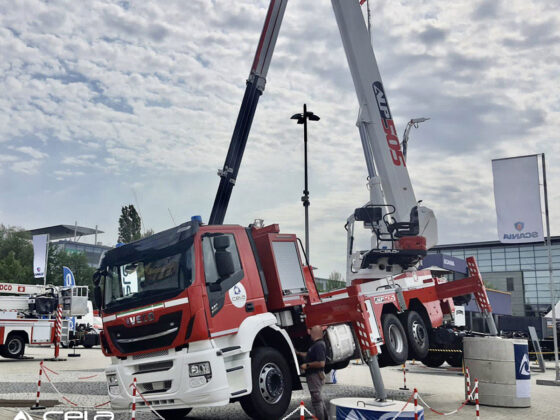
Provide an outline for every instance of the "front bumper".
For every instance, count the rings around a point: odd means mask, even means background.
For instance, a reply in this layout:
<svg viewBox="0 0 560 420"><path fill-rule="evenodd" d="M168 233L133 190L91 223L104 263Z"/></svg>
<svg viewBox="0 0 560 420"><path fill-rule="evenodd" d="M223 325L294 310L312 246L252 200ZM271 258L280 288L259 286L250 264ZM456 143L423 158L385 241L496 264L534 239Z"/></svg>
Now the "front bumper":
<svg viewBox="0 0 560 420"><path fill-rule="evenodd" d="M189 349L161 351L135 356L130 356L125 360L113 359L113 364L106 368L106 376L116 375L118 384L114 385L107 384L112 409L130 409L133 400L132 393L132 379L136 378L138 390L154 409L167 409L225 405L229 403L230 397L230 392L223 358L219 350L213 347L210 341L205 340L189 344ZM189 377L189 363L210 362L212 375L209 379L202 377ZM136 400L137 409L148 408L141 396L137 395Z"/></svg>

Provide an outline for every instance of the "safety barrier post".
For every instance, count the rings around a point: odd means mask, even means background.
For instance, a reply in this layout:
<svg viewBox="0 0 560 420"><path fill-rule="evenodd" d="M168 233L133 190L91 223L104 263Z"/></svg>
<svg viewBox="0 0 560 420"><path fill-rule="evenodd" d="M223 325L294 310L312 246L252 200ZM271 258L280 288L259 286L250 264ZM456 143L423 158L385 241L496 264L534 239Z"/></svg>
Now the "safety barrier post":
<svg viewBox="0 0 560 420"><path fill-rule="evenodd" d="M35 405L30 408L33 410L42 409L46 408L44 406L40 406L40 396L41 382L43 370L43 361L40 362L39 376L37 388L36 401Z"/></svg>
<svg viewBox="0 0 560 420"><path fill-rule="evenodd" d="M60 346L62 329L62 306L63 305L59 304L57 310L57 314L55 326L56 330L55 331L55 347L54 358L58 360L60 350Z"/></svg>
<svg viewBox="0 0 560 420"><path fill-rule="evenodd" d="M467 399L469 404L472 400L471 395L471 387L470 376L470 372L468 367L465 367L466 382L467 394Z"/></svg>
<svg viewBox="0 0 560 420"><path fill-rule="evenodd" d="M132 413L131 420L135 420L136 404L136 395L137 389L136 384L137 380L134 376L133 383L132 404Z"/></svg>
<svg viewBox="0 0 560 420"><path fill-rule="evenodd" d="M302 400L300 403L300 420L304 420L305 418L305 414L304 403Z"/></svg>
<svg viewBox="0 0 560 420"><path fill-rule="evenodd" d="M403 379L403 383L404 383L403 387L399 388L401 390L409 390L409 389L406 384L406 363L403 363L402 365Z"/></svg>
<svg viewBox="0 0 560 420"><path fill-rule="evenodd" d="M418 412L418 395L417 388L414 388L414 420L418 420L419 419Z"/></svg>
<svg viewBox="0 0 560 420"><path fill-rule="evenodd" d="M479 383L477 378L475 378L475 395L476 413L476 417L477 419L480 418L479 403Z"/></svg>

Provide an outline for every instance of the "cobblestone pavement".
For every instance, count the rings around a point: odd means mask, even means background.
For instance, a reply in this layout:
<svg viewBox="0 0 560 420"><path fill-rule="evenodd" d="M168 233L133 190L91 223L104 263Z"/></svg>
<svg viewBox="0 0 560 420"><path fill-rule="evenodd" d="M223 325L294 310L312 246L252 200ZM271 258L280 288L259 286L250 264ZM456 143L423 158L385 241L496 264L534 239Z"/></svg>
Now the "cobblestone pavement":
<svg viewBox="0 0 560 420"><path fill-rule="evenodd" d="M70 400L82 406L91 406L108 401L103 368L111 362L102 355L99 349L79 349L80 357L57 362L45 361L47 366L60 374L49 374L57 389ZM408 365L407 384L409 388L417 387L420 393L428 404L441 411L452 411L460 406L463 396L463 379L461 371L450 367L433 369L418 363L414 365ZM39 361L43 358L52 356L52 349L29 348L26 354L32 358L17 361L0 358L0 400L35 400ZM554 379L554 371L548 369L546 373L532 373L532 407L522 409L513 409L481 406L481 417L485 419L551 419L560 417L560 387L536 385L536 379ZM369 371L366 366L351 364L348 368L337 372L338 384L325 386L324 395L327 400L345 397L372 397L373 393ZM238 403L222 407L193 409L188 419L205 419L228 420L247 418ZM382 368L385 385L392 399L406 400L411 392L399 390L402 385L402 370L394 367ZM293 393L290 411L296 408L301 400L311 409L308 391L304 389ZM43 378L41 397L46 400L61 400L46 378ZM452 419L475 419L474 406L466 406L458 413L451 416ZM0 407L0 420L13 420L20 408ZM29 407L20 407L33 418L42 419L42 413L29 410ZM149 413L138 413L137 418L141 420L156 419L156 415ZM129 413L116 413L115 419L122 420L131 418ZM62 404L50 410L69 410L68 404ZM425 419L439 418L436 414L426 411ZM65 358L70 351L62 349L61 356ZM93 411L89 411L88 419L93 419ZM63 417L49 416L52 420Z"/></svg>

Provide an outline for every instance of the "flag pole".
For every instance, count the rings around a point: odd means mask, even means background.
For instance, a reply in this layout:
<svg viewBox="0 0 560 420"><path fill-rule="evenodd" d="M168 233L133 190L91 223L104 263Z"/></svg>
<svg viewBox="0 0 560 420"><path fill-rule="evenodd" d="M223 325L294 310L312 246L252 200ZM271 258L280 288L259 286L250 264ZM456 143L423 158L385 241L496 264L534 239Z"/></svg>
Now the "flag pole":
<svg viewBox="0 0 560 420"><path fill-rule="evenodd" d="M544 153L541 154L542 160L543 182L544 191L545 213L546 225L547 231L548 253L549 277L552 305L552 323L554 347L555 369L556 376L555 380L558 384L560 381L560 371L558 349L558 343L556 319L556 313L555 308L557 303L556 290L553 279L552 257L551 248L551 237L549 219L548 197L546 176L545 155Z"/></svg>

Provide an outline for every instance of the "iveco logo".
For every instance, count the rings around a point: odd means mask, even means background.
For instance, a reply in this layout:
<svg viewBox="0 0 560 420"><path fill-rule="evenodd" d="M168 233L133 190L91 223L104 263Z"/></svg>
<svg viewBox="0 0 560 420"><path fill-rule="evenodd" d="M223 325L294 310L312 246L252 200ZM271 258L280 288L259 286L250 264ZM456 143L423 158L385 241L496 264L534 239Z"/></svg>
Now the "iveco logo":
<svg viewBox="0 0 560 420"><path fill-rule="evenodd" d="M128 316L125 318L125 322L127 326L132 326L140 324L143 324L155 321L155 315L152 311L148 313L140 314L138 315Z"/></svg>

